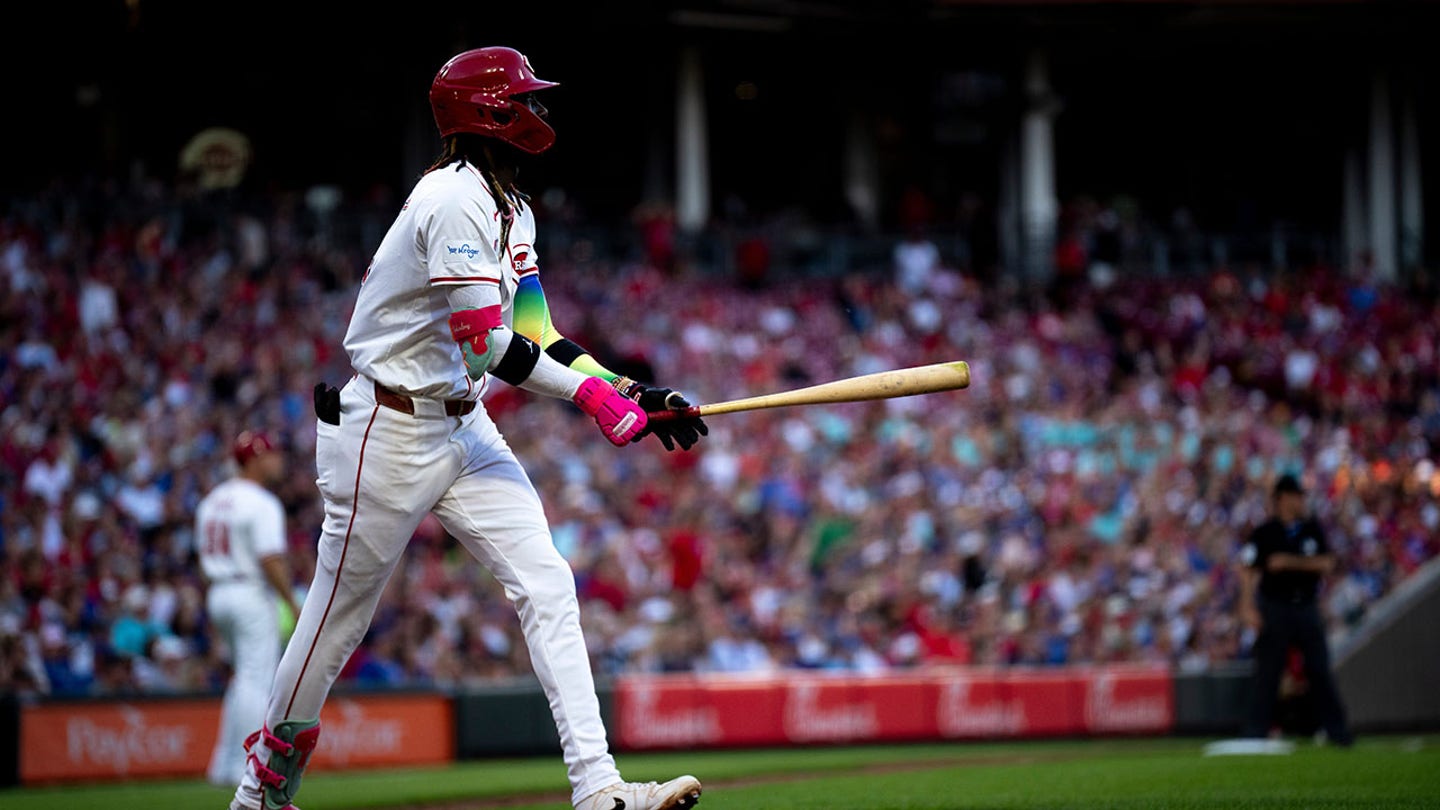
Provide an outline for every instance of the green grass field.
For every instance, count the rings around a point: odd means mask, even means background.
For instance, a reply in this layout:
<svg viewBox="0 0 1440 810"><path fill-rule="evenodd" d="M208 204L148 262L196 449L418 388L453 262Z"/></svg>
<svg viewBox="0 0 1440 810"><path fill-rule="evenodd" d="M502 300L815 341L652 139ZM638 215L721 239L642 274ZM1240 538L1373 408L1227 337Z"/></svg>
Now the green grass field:
<svg viewBox="0 0 1440 810"><path fill-rule="evenodd" d="M1301 745L1294 755L1281 757L1201 757L1203 741L1170 739L847 747L620 756L619 762L628 779L661 779L691 771L707 784L701 808L748 810L909 810L1069 808L1305 808L1440 808L1440 737L1367 738L1350 751ZM450 810L561 810L568 807L563 767L557 758L468 762L440 768L352 773L319 772L309 776L298 801L303 810L352 810L435 805ZM229 793L192 780L0 791L0 808L7 810L139 810L225 807Z"/></svg>

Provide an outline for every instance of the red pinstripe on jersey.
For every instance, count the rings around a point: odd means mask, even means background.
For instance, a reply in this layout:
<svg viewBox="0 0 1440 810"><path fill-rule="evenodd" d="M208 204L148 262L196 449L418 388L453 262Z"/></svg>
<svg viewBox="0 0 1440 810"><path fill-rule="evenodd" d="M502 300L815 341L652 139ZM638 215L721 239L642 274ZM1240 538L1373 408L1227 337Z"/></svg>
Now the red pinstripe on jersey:
<svg viewBox="0 0 1440 810"><path fill-rule="evenodd" d="M377 403L372 410L372 415L367 426L359 451L351 517L349 522L335 576L335 582L310 647L298 676L284 716L288 718L302 682L335 599L348 550L348 545L358 511L361 475L363 468L365 451L369 436L380 407Z"/></svg>

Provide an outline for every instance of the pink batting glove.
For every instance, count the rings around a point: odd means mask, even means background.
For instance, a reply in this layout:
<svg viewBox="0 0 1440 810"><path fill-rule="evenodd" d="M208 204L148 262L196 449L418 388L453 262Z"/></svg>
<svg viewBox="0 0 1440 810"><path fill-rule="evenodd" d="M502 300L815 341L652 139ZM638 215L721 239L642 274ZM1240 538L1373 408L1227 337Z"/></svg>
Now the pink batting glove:
<svg viewBox="0 0 1440 810"><path fill-rule="evenodd" d="M636 402L621 394L610 384L600 377L588 377L578 388L573 400L582 411L593 417L607 439L616 446L624 446L645 428L648 420L646 413Z"/></svg>

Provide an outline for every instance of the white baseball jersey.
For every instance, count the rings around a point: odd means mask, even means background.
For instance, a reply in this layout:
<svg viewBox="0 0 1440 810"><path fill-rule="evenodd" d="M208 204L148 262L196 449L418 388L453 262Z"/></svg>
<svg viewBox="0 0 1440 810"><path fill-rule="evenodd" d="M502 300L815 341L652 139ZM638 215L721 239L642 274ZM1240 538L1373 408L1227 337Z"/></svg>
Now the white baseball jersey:
<svg viewBox="0 0 1440 810"><path fill-rule="evenodd" d="M279 498L252 480L236 477L218 486L200 502L196 516L196 537L201 566L206 577L213 582L243 579L265 583L259 561L265 557L284 553L286 549L283 507Z"/></svg>
<svg viewBox="0 0 1440 810"><path fill-rule="evenodd" d="M485 182L476 168L462 162L429 172L420 179L375 254L361 286L344 343L354 370L390 388L409 395L441 399L477 399L483 389L468 378L457 343L450 336L448 321L451 311L443 290L446 285L492 283L500 285L504 323L513 325L513 300L519 274L536 267L534 216L529 206L515 206L508 246L500 246L500 213Z"/></svg>

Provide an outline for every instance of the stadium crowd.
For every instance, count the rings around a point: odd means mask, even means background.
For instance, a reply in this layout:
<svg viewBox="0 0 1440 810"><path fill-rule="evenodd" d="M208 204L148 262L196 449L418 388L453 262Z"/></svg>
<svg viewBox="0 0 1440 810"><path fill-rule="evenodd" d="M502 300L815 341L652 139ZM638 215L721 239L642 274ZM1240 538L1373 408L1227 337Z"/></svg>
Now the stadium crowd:
<svg viewBox="0 0 1440 810"><path fill-rule="evenodd" d="M921 665L1041 665L1120 660L1168 661L1190 670L1246 655L1248 638L1234 616L1236 546L1267 511L1269 486L1282 471L1299 473L1342 561L1325 601L1335 627L1347 624L1440 549L1440 308L1434 286L1390 286L1321 265L1293 275L1221 268L1199 277L1076 279L1047 292L947 269L921 239L900 245L892 269L825 280L727 276L598 257L582 239L540 257L557 325L614 367L682 389L703 402L904 366L967 358L976 383L966 392L846 406L758 412L715 419L695 452L666 454L655 441L616 452L575 408L494 384L487 405L539 488L559 546L576 570L587 636L599 671L755 671L793 667L870 671ZM58 188L8 210L0 222L0 692L106 694L216 688L226 660L208 631L190 521L199 497L230 474L227 446L242 428L261 427L284 439L290 467L283 487L297 590L309 582L320 515L313 479L312 383L349 378L340 344L358 276L397 202L383 195L340 211L361 236L329 240L298 198L211 200L145 183L134 188ZM341 677L359 685L455 685L529 670L517 622L498 585L431 521L425 522L385 594L368 637ZM1084 264L1084 222L1063 257Z"/></svg>

